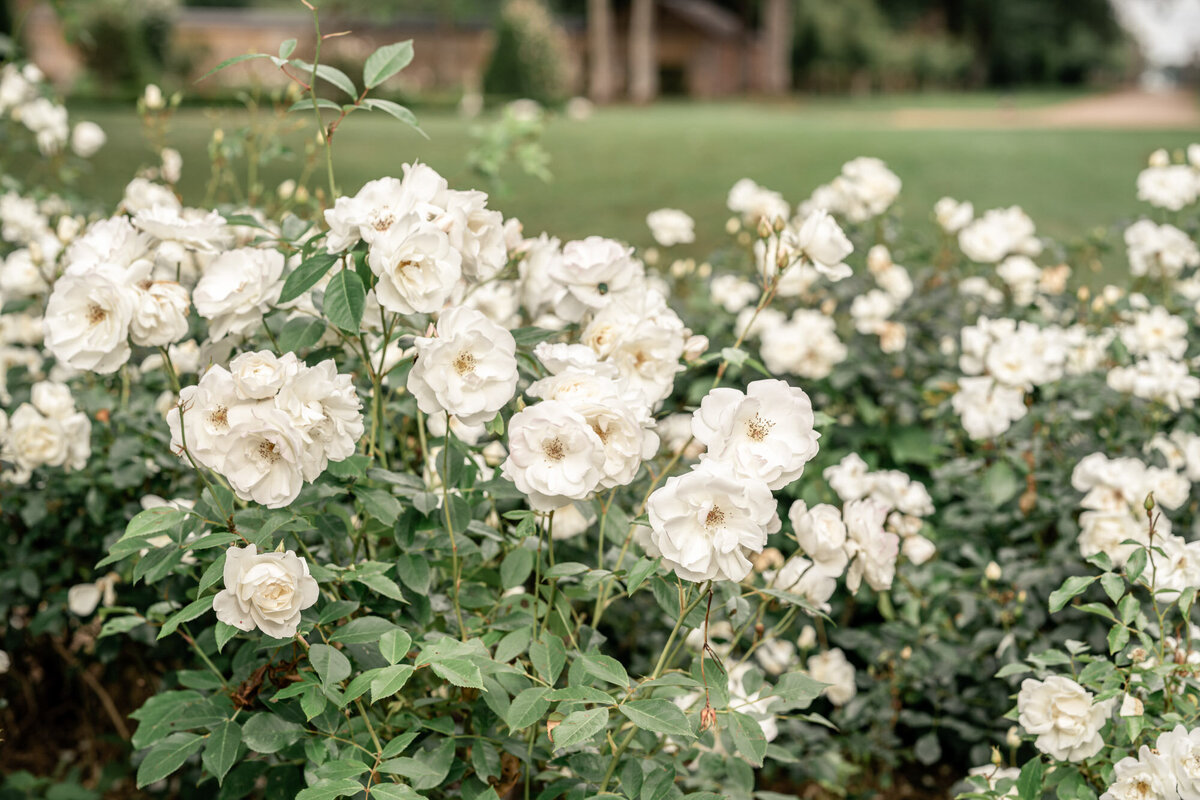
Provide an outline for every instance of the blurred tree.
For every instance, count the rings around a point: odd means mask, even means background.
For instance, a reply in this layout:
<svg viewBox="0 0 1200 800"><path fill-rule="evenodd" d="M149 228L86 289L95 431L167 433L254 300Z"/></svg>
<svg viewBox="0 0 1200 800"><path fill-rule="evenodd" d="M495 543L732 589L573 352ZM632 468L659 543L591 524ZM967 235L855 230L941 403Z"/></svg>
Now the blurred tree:
<svg viewBox="0 0 1200 800"><path fill-rule="evenodd" d="M656 57L655 26L656 0L633 0L630 16L629 31L629 92L631 100L636 103L648 103L656 97L658 89L658 66Z"/></svg>
<svg viewBox="0 0 1200 800"><path fill-rule="evenodd" d="M483 89L486 94L514 97L528 97L544 104L559 103L566 95L566 75L565 36L540 0L509 0L504 5L497 25L495 45L483 77Z"/></svg>
<svg viewBox="0 0 1200 800"><path fill-rule="evenodd" d="M763 84L766 92L772 94L785 94L792 88L792 50L795 32L794 13L797 0L763 0L761 32L763 47Z"/></svg>
<svg viewBox="0 0 1200 800"><path fill-rule="evenodd" d="M614 73L614 52L615 36L613 10L611 0L587 0L588 65L588 93L593 101L601 103L609 102L614 99L616 92L616 77Z"/></svg>

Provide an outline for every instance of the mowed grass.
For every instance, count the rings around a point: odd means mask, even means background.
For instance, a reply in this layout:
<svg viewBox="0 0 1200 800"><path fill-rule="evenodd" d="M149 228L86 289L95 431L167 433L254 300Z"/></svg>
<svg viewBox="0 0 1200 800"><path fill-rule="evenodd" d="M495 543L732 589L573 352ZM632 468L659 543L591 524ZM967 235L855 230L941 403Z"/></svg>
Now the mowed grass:
<svg viewBox="0 0 1200 800"><path fill-rule="evenodd" d="M973 201L977 209L1020 203L1033 217L1040 232L1067 242L1079 240L1098 227L1153 211L1135 199L1134 180L1156 147L1180 148L1200 139L1196 131L1066 130L917 130L892 128L887 119L896 100L877 102L662 104L649 108L602 108L586 121L551 119L544 136L554 178L548 184L511 170L491 205L523 221L528 235L545 230L565 239L600 233L644 246L652 243L644 222L646 213L662 206L682 208L697 220L697 241L686 254L702 256L724 241L725 195L735 180L746 176L781 192L794 204L838 173L842 163L861 154L882 157L905 183L898 209L904 224L928 226L933 203L944 194ZM460 188L488 186L465 165L475 124L442 111L419 117L428 140L388 117L364 113L347 118L334 141L339 188L352 192L371 178L401 174L401 164L418 159L431 164ZM85 180L85 191L114 202L137 167L151 159L135 115L117 109L78 109L75 119L94 119L108 130L109 142ZM185 109L176 116L169 141L185 156L182 189L187 203L201 203L208 174L206 146L215 125L230 131L247 122L243 112L229 109ZM994 103L1035 104L1054 98L984 96L965 103L972 108ZM268 186L299 172L298 162L267 170Z"/></svg>

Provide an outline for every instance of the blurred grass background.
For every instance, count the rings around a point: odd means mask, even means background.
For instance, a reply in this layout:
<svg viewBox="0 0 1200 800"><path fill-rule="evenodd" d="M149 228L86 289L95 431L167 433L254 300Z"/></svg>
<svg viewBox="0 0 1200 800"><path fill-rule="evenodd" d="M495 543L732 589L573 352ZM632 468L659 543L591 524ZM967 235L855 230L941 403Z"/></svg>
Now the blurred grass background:
<svg viewBox="0 0 1200 800"><path fill-rule="evenodd" d="M749 177L782 193L794 205L837 174L843 162L862 154L881 157L905 182L897 209L905 224L927 224L933 203L944 194L974 202L977 209L1020 203L1033 217L1040 232L1069 243L1095 228L1154 211L1136 200L1134 181L1153 148L1180 149L1200 138L1196 131L1013 129L916 130L892 127L887 111L898 107L1029 106L1066 99L1065 92L1012 93L825 100L802 104L662 103L649 108L605 107L583 122L559 117L549 121L543 142L551 156L552 182L546 183L511 170L491 205L523 221L528 236L544 230L565 239L600 233L640 245L652 244L643 219L648 212L665 205L680 207L697 219L697 242L685 252L702 257L725 240L725 193L738 178ZM443 110L419 115L428 140L385 116L358 113L345 120L334 141L340 190L354 193L367 179L401 174L401 164L418 159L429 163L459 187L488 188L466 165L474 124ZM99 121L110 139L81 188L114 203L138 166L153 162L135 114L116 109L74 108L73 118ZM184 155L183 192L187 203L201 204L208 173L206 146L216 126L230 131L247 121L244 112L232 108L184 109L176 115L168 141ZM298 173L296 160L278 162L263 175L268 187Z"/></svg>

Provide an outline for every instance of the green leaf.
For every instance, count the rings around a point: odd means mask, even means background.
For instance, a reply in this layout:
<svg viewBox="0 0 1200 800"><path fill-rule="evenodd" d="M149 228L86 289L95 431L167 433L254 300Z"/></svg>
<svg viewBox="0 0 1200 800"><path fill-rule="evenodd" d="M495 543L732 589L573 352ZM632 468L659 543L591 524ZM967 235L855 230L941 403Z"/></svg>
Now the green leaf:
<svg viewBox="0 0 1200 800"><path fill-rule="evenodd" d="M631 567L628 571L626 579L627 595L631 596L645 581L650 575L654 574L660 562L660 559L652 559L643 557Z"/></svg>
<svg viewBox="0 0 1200 800"><path fill-rule="evenodd" d="M241 727L235 722L231 720L227 720L213 728L205 745L202 757L202 761L206 770L216 776L219 784L223 782L225 776L236 761L242 739Z"/></svg>
<svg viewBox="0 0 1200 800"><path fill-rule="evenodd" d="M409 779L415 789L427 789L439 786L446 779L454 760L455 748L453 739L445 739L437 748L420 752L412 758L406 757L391 759L380 764L378 771L388 774L398 774Z"/></svg>
<svg viewBox="0 0 1200 800"><path fill-rule="evenodd" d="M1125 569L1126 579L1131 583L1136 582L1143 572L1148 562L1148 554L1146 548L1139 548L1132 553L1125 564Z"/></svg>
<svg viewBox="0 0 1200 800"><path fill-rule="evenodd" d="M191 690L163 692L152 697L130 716L139 722L131 742L135 749L142 749L151 746L168 735L186 730L217 725L229 715L209 698Z"/></svg>
<svg viewBox="0 0 1200 800"><path fill-rule="evenodd" d="M921 763L928 766L938 762L942 754L941 746L936 733L931 731L917 739L914 748L914 754Z"/></svg>
<svg viewBox="0 0 1200 800"><path fill-rule="evenodd" d="M757 767L761 767L767 750L767 743L763 732L758 722L748 715L739 712L729 711L730 722L729 726L734 743L738 751L748 762Z"/></svg>
<svg viewBox="0 0 1200 800"><path fill-rule="evenodd" d="M380 651L388 662L393 665L407 656L412 643L411 635L399 628L385 632L380 638Z"/></svg>
<svg viewBox="0 0 1200 800"><path fill-rule="evenodd" d="M322 779L302 790L295 795L295 800L332 800L339 797L357 794L363 791L363 785L354 779L348 778ZM375 795L374 790L371 795Z"/></svg>
<svg viewBox="0 0 1200 800"><path fill-rule="evenodd" d="M693 738L695 735L685 714L672 702L662 699L647 699L631 701L618 706L618 710L638 727L655 733Z"/></svg>
<svg viewBox="0 0 1200 800"><path fill-rule="evenodd" d="M526 728L543 718L548 710L550 704L546 697L548 690L542 687L535 687L524 690L518 694L513 699L505 719L506 723L513 732Z"/></svg>
<svg viewBox="0 0 1200 800"><path fill-rule="evenodd" d="M483 689L482 675L478 666L465 659L451 658L430 662L431 669L439 676L457 686L469 688Z"/></svg>
<svg viewBox="0 0 1200 800"><path fill-rule="evenodd" d="M1129 629L1119 624L1111 628L1107 637L1107 641L1110 653L1117 653L1128 644L1130 638Z"/></svg>
<svg viewBox="0 0 1200 800"><path fill-rule="evenodd" d="M398 498L386 491L379 489L366 489L358 488L355 493L366 511L373 517L388 526L392 526L403 510L403 506Z"/></svg>
<svg viewBox="0 0 1200 800"><path fill-rule="evenodd" d="M982 483L984 492L993 506L1001 506L1020 492L1022 487L1022 483L1010 465L1003 461L997 461L985 472Z"/></svg>
<svg viewBox="0 0 1200 800"><path fill-rule="evenodd" d="M499 569L502 588L507 590L524 584L532 572L534 565L534 552L521 546L509 552L501 564Z"/></svg>
<svg viewBox="0 0 1200 800"><path fill-rule="evenodd" d="M384 634L397 628L395 624L383 618L374 616L366 616L353 619L336 629L330 638L330 641L348 644L361 644L379 642Z"/></svg>
<svg viewBox="0 0 1200 800"><path fill-rule="evenodd" d="M214 595L207 595L196 600L174 614L166 620L156 638L160 640L174 632L179 625L197 618L212 609Z"/></svg>
<svg viewBox="0 0 1200 800"><path fill-rule="evenodd" d="M156 507L141 511L130 520L121 539L146 538L173 528L187 518L188 514L181 510L168 507Z"/></svg>
<svg viewBox="0 0 1200 800"><path fill-rule="evenodd" d="M298 740L304 730L299 724L288 721L272 713L264 712L253 716L243 725L242 735L243 741L249 749L261 754L269 754L277 752Z"/></svg>
<svg viewBox="0 0 1200 800"><path fill-rule="evenodd" d="M1019 800L1039 800L1042 795L1044 765L1039 756L1035 756L1023 765L1020 771L1016 786Z"/></svg>
<svg viewBox="0 0 1200 800"><path fill-rule="evenodd" d="M374 574L356 575L352 578L378 594L399 602L404 602L404 596L399 586L390 578L381 574Z"/></svg>
<svg viewBox="0 0 1200 800"><path fill-rule="evenodd" d="M361 105L371 110L380 110L414 129L418 133L428 139L427 134L420 128L416 117L408 108L389 100L374 98L366 98Z"/></svg>
<svg viewBox="0 0 1200 800"><path fill-rule="evenodd" d="M565 664L566 658L565 647L560 639L553 637L548 637L530 645L529 652L532 664L540 677L552 686L557 680Z"/></svg>
<svg viewBox="0 0 1200 800"><path fill-rule="evenodd" d="M380 669L377 677L372 680L370 686L372 698L372 703L391 696L400 690L405 684L414 671L414 667L407 665L395 665Z"/></svg>
<svg viewBox="0 0 1200 800"><path fill-rule="evenodd" d="M323 644L315 644L310 646L308 653L309 659L321 680L322 689L326 691L349 676L351 672L351 666L349 660L336 648Z"/></svg>
<svg viewBox="0 0 1200 800"><path fill-rule="evenodd" d="M581 662L586 673L592 676L621 687L627 687L630 681L626 671L619 661L609 656L588 653L581 656Z"/></svg>
<svg viewBox="0 0 1200 800"><path fill-rule="evenodd" d="M782 704L776 704L779 711L806 708L821 694L826 685L803 672L790 672L780 678L773 690L773 694L782 700Z"/></svg>
<svg viewBox="0 0 1200 800"><path fill-rule="evenodd" d="M216 625L215 634L215 638L218 652L220 652L228 641L238 634L239 629L226 623L218 621Z"/></svg>
<svg viewBox="0 0 1200 800"><path fill-rule="evenodd" d="M370 797L374 800L424 800L424 797L416 792L412 787L403 784L391 783L378 783L371 787Z"/></svg>
<svg viewBox="0 0 1200 800"><path fill-rule="evenodd" d="M316 769L317 778L328 779L341 779L358 777L371 769L365 764L351 758L345 758L326 762Z"/></svg>
<svg viewBox="0 0 1200 800"><path fill-rule="evenodd" d="M565 749L588 741L607 727L609 716L609 709L604 707L587 710L577 711L570 714L552 731L552 738L555 749Z"/></svg>
<svg viewBox="0 0 1200 800"><path fill-rule="evenodd" d="M326 289L324 297L324 312L329 321L344 331L355 333L359 331L365 304L365 289L361 279L354 270L344 269L333 275Z"/></svg>
<svg viewBox="0 0 1200 800"><path fill-rule="evenodd" d="M306 97L295 102L287 109L287 113L298 112L310 110L314 107L313 99ZM325 98L317 98L316 107L340 112L343 108L337 103Z"/></svg>
<svg viewBox="0 0 1200 800"><path fill-rule="evenodd" d="M307 316L301 316L287 321L277 338L280 349L285 352L294 352L308 349L317 344L325 333L326 325L324 321L315 317Z"/></svg>
<svg viewBox="0 0 1200 800"><path fill-rule="evenodd" d="M1125 580L1119 575L1111 572L1107 572L1100 576L1101 585L1111 601L1116 604L1125 592Z"/></svg>
<svg viewBox="0 0 1200 800"><path fill-rule="evenodd" d="M297 43L297 39L293 38L281 42L278 52L278 57L284 59L289 58L295 50Z"/></svg>
<svg viewBox="0 0 1200 800"><path fill-rule="evenodd" d="M235 64L254 59L269 58L267 54L256 53L254 54L245 54L236 56L226 59L200 77L195 83L198 83L217 72Z"/></svg>
<svg viewBox="0 0 1200 800"><path fill-rule="evenodd" d="M1049 613L1055 613L1062 609L1070 600L1085 591L1097 578L1084 576L1070 576L1065 580L1060 588L1051 593L1049 600Z"/></svg>
<svg viewBox="0 0 1200 800"><path fill-rule="evenodd" d="M160 744L152 749L138 767L136 783L139 789L165 778L180 768L190 756L199 750L204 744L204 738L196 734L188 733L176 733L168 737Z"/></svg>
<svg viewBox="0 0 1200 800"><path fill-rule="evenodd" d="M409 65L413 59L414 54L412 41L408 40L380 47L368 57L364 65L363 76L364 83L368 89L373 89L389 78L395 75Z"/></svg>
<svg viewBox="0 0 1200 800"><path fill-rule="evenodd" d="M340 255L321 252L313 255L301 262L286 278L277 305L283 305L299 297L321 280L328 271L340 259Z"/></svg>
<svg viewBox="0 0 1200 800"><path fill-rule="evenodd" d="M494 653L494 659L501 663L507 663L525 652L532 638L532 628L527 626L507 633L497 644Z"/></svg>

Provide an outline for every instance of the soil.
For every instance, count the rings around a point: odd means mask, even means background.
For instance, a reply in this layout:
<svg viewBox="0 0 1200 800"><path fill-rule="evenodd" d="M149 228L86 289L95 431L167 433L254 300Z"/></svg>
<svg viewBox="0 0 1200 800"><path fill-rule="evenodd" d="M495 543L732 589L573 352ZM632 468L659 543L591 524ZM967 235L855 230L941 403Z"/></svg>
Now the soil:
<svg viewBox="0 0 1200 800"><path fill-rule="evenodd" d="M919 129L963 128L1136 129L1175 129L1200 128L1200 109L1193 94L1185 91L1150 92L1138 90L1126 90L1102 95L1090 96L1045 106L981 108L911 108L897 110L891 114L890 121L896 128Z"/></svg>

